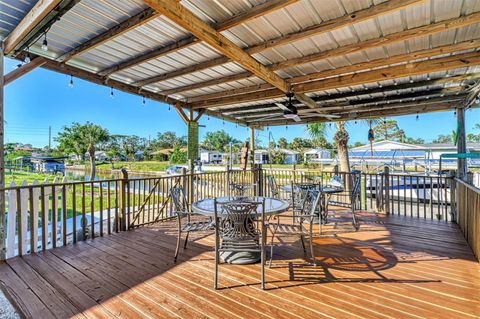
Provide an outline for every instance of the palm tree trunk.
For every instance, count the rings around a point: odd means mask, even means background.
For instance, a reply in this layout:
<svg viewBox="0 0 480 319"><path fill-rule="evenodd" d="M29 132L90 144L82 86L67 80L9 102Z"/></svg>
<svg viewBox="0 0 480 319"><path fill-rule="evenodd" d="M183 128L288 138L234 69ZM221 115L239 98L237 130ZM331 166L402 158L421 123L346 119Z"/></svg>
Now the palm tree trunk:
<svg viewBox="0 0 480 319"><path fill-rule="evenodd" d="M88 148L88 152L90 157L91 168L90 179L92 182L95 178L96 173L95 156L95 146L91 143Z"/></svg>
<svg viewBox="0 0 480 319"><path fill-rule="evenodd" d="M349 137L348 133L345 128L345 122L340 121L336 123L336 132L334 138L337 147L340 166L340 171L345 172L350 172L349 158L348 153L348 143Z"/></svg>

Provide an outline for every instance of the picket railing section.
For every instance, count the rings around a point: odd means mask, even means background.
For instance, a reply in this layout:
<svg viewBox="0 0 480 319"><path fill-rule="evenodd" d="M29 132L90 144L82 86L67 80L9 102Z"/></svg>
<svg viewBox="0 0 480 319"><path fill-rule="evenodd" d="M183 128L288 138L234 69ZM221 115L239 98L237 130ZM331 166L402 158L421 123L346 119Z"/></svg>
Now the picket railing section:
<svg viewBox="0 0 480 319"><path fill-rule="evenodd" d="M263 169L263 180L264 194L269 194L270 190L266 180L267 176L273 176L278 186L294 183L318 183L324 185L328 185L330 179L335 175L339 176L343 184L344 192L331 195L330 203L342 206L350 205L349 186L353 174L361 177L361 209L376 212L385 212L391 214L452 221L453 209L451 205L451 197L452 177L438 174L429 175L420 173L402 174L391 174L387 171L378 173L360 173L328 172L309 170L287 169ZM290 195L280 187L280 197L287 199Z"/></svg>
<svg viewBox="0 0 480 319"><path fill-rule="evenodd" d="M476 257L480 262L480 189L473 186L459 179L455 179L456 187L456 200L457 222L460 228Z"/></svg>
<svg viewBox="0 0 480 319"><path fill-rule="evenodd" d="M235 183L252 185L245 195L269 195L270 191L267 176L273 176L278 185L297 183L320 183L325 186L334 175L339 175L344 184L344 192L332 195L329 199L333 205L349 206L349 183L352 179L351 173L289 169L264 169L258 167L251 170L243 171L238 170L217 172L189 173L184 171L181 175L130 179L126 173L120 179L81 182L56 179L53 183L35 181L28 186L25 182L20 185L11 184L5 191L7 202L7 258L78 242L79 241L175 218L170 191L172 187L178 185L184 187L188 202L192 203L207 198L232 195L231 185ZM361 177L361 208L370 211L434 219L451 220L453 209L450 204L452 195L452 179L442 176L390 174L386 173L362 173L355 175ZM290 199L292 195L280 188L280 198Z"/></svg>

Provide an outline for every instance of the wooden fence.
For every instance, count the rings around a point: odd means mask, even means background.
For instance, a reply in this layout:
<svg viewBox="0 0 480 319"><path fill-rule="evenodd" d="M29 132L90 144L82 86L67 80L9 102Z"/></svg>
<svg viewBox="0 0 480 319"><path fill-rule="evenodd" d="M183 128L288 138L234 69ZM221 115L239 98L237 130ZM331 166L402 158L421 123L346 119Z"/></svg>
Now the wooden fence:
<svg viewBox="0 0 480 319"><path fill-rule="evenodd" d="M473 186L461 180L456 179L456 200L457 222L460 228L476 257L480 262L480 189Z"/></svg>
<svg viewBox="0 0 480 319"><path fill-rule="evenodd" d="M428 175L420 173L396 174L390 174L388 170L380 173L359 173L327 172L312 170L284 169L263 169L263 193L268 194L270 190L266 180L267 176L273 176L278 185L294 183L319 183L325 186L334 175L340 176L343 183L343 188L347 191L331 196L331 201L340 206L350 204L347 183L351 179L350 175L355 174L361 178L361 209L376 212L383 212L397 215L410 216L422 218L452 221L453 211L451 205L451 185L454 177L436 174ZM280 188L280 196L287 199L289 194Z"/></svg>
<svg viewBox="0 0 480 319"><path fill-rule="evenodd" d="M349 204L348 183L351 173L277 169L262 169L258 167L252 170L209 172L195 174L184 172L180 175L129 179L126 171L121 179L89 181L77 181L55 180L52 184L35 182L31 184L11 185L4 189L7 200L7 238L6 242L7 258L70 244L79 241L175 218L172 205L170 190L175 185L183 186L189 203L207 198L231 195L230 183L255 184L247 195L267 195L271 193L266 178L273 175L278 185L311 182L326 184L334 174L338 174L344 182L345 192L333 195L330 201L339 206ZM388 171L381 174L369 174L361 173L361 208L365 210L425 218L449 220L451 215L449 179L443 176L407 175L388 174ZM280 198L289 199L290 195L284 191L280 191Z"/></svg>

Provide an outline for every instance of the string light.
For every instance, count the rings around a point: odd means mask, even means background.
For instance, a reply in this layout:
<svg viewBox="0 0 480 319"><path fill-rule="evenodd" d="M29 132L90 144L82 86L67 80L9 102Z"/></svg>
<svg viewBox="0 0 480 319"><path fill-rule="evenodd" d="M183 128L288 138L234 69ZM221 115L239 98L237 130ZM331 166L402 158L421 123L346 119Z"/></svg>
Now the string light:
<svg viewBox="0 0 480 319"><path fill-rule="evenodd" d="M49 51L48 50L47 32L45 32L44 35L44 39L42 43L41 49L45 52Z"/></svg>
<svg viewBox="0 0 480 319"><path fill-rule="evenodd" d="M31 62L30 54L29 49L29 47L27 47L26 52L27 50L27 54L24 60L24 63L27 64Z"/></svg>
<svg viewBox="0 0 480 319"><path fill-rule="evenodd" d="M168 110L170 113L171 109L171 106L169 104L168 106Z"/></svg>
<svg viewBox="0 0 480 319"><path fill-rule="evenodd" d="M70 80L68 84L69 89L70 88L73 88L74 87L73 76L74 75L70 75Z"/></svg>
<svg viewBox="0 0 480 319"><path fill-rule="evenodd" d="M457 113L455 110L453 114L454 114L454 117L456 117Z"/></svg>
<svg viewBox="0 0 480 319"><path fill-rule="evenodd" d="M113 100L114 97L114 94L113 87L109 87L111 88L110 92L110 96Z"/></svg>
<svg viewBox="0 0 480 319"><path fill-rule="evenodd" d="M286 132L288 129L288 122L286 122Z"/></svg>
<svg viewBox="0 0 480 319"><path fill-rule="evenodd" d="M146 103L145 95L144 97L142 94L142 105L145 105Z"/></svg>
<svg viewBox="0 0 480 319"><path fill-rule="evenodd" d="M416 119L418 122L419 118L419 113L417 112Z"/></svg>
<svg viewBox="0 0 480 319"><path fill-rule="evenodd" d="M207 121L211 120L210 119L209 114L207 117Z"/></svg>

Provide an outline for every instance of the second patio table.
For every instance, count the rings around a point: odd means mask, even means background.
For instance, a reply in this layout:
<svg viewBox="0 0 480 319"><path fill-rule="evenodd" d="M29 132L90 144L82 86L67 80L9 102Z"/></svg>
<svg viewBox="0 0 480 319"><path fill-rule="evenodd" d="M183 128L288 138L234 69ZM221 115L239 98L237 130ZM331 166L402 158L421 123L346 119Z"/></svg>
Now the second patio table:
<svg viewBox="0 0 480 319"><path fill-rule="evenodd" d="M265 215L270 216L284 212L289 209L289 202L284 200L274 198L257 196L251 196L247 197L217 197L217 209L220 219L221 215L220 204L236 200L243 200L251 202L253 201L262 203L265 197ZM235 253L222 254L221 257L225 262L235 264L249 264L258 262L261 256L257 253L247 252L237 252ZM192 208L193 212L199 214L212 217L214 216L214 198L208 198L193 203ZM262 210L261 204L259 205L256 213L256 217L260 217Z"/></svg>

